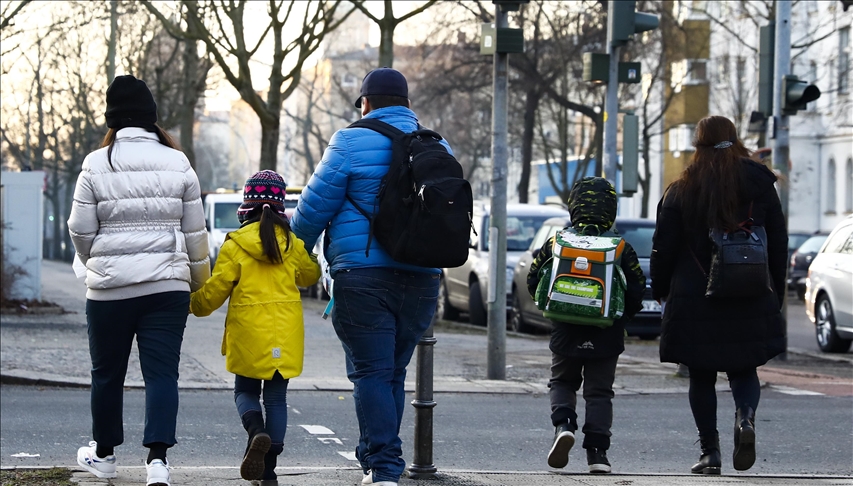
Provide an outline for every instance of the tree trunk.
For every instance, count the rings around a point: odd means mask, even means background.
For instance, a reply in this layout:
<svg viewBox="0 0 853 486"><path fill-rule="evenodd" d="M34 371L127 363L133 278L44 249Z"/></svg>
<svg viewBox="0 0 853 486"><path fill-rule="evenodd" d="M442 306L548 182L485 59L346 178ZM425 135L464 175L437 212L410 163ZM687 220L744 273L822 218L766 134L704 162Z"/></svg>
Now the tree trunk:
<svg viewBox="0 0 853 486"><path fill-rule="evenodd" d="M195 108L198 102L204 82L199 80L199 58L196 40L185 40L183 52L183 74L182 87L184 97L181 118L179 122L180 132L180 145L194 170L196 166L194 147L194 134Z"/></svg>
<svg viewBox="0 0 853 486"><path fill-rule="evenodd" d="M116 72L116 49L118 25L118 1L114 0L110 2L110 32L107 59L107 70L108 84L114 80Z"/></svg>
<svg viewBox="0 0 853 486"><path fill-rule="evenodd" d="M525 108L523 120L522 149L522 166L521 175L518 187L520 203L528 203L529 190L531 171L532 153L535 123L535 117L542 94L539 90L532 89L527 91L526 95Z"/></svg>
<svg viewBox="0 0 853 486"><path fill-rule="evenodd" d="M643 136L643 145L644 173L644 177L639 178L640 185L642 189L641 218L648 218L648 212L650 193L650 180L651 176L650 165L650 150L649 148L651 136L644 129Z"/></svg>
<svg viewBox="0 0 853 486"><path fill-rule="evenodd" d="M277 116L273 122L265 122L261 119L261 126L262 136L261 141L260 170L268 170L277 171L277 154L280 132L280 122Z"/></svg>
<svg viewBox="0 0 853 486"><path fill-rule="evenodd" d="M380 32L379 61L379 67L393 67L394 57L393 48L394 50L394 30L397 24L385 21L380 24Z"/></svg>

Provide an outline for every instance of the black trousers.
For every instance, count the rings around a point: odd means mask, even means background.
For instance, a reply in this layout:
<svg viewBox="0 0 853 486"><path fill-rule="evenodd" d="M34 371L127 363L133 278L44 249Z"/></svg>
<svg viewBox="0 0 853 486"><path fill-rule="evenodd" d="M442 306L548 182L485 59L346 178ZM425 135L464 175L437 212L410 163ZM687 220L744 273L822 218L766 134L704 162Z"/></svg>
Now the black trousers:
<svg viewBox="0 0 853 486"><path fill-rule="evenodd" d="M689 401L697 428L700 435L711 434L717 432L717 399L715 387L717 372L712 370L704 370L691 367L689 371L690 375L689 392ZM735 372L726 372L729 382L736 409L749 406L756 411L760 397L760 382L755 368Z"/></svg>
<svg viewBox="0 0 853 486"><path fill-rule="evenodd" d="M143 444L164 443L170 446L177 442L175 436L178 407L178 370L181 346L189 308L189 292L166 292L129 299L112 301L87 301L86 307L92 371L91 407L94 440L104 447L113 447L123 443L123 388L134 336L137 342L140 364L145 384L146 400Z"/></svg>
<svg viewBox="0 0 853 486"><path fill-rule="evenodd" d="M583 384L583 396L585 403L585 415L583 448L591 448L608 449L610 445L611 430L613 415L612 400L614 396L613 386L618 356L603 358L589 358L567 357L552 353L551 378L549 382L552 424L556 426L569 420L570 426L574 431L578 429L576 408L577 404L577 392Z"/></svg>

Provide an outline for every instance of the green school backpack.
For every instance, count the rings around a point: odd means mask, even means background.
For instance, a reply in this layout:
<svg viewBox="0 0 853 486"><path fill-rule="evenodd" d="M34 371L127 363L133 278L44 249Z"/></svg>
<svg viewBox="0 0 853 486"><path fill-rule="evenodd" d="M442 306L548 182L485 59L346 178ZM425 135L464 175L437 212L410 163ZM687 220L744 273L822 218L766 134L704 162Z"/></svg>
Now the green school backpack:
<svg viewBox="0 0 853 486"><path fill-rule="evenodd" d="M623 239L615 233L607 232L597 236L579 234L571 227L557 233L554 239L553 257L540 268L540 279L535 294L536 304L546 318L578 325L589 325L604 328L612 326L613 322L623 315L625 293L627 282L620 265L625 243Z"/></svg>

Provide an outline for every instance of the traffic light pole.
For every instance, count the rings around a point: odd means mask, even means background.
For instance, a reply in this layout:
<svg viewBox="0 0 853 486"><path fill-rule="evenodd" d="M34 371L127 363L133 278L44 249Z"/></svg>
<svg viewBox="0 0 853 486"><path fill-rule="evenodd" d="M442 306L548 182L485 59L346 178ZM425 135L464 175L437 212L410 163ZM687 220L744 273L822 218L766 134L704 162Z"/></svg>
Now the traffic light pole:
<svg viewBox="0 0 853 486"><path fill-rule="evenodd" d="M488 313L487 334L487 378L493 380L504 380L506 376L506 269L506 215L507 193L507 146L508 130L507 125L508 95L507 91L508 53L499 51L494 54L492 132L492 194L491 198L488 241L490 258L487 306ZM507 13L500 4L495 4L495 27L499 29L508 27Z"/></svg>
<svg viewBox="0 0 853 486"><path fill-rule="evenodd" d="M608 42L609 70L604 113L604 155L603 174L599 174L612 183L616 188L617 161L618 104L618 80L619 46L612 46L612 42Z"/></svg>
<svg viewBox="0 0 853 486"><path fill-rule="evenodd" d="M789 170L788 163L790 158L789 147L789 117L783 110L783 100L786 95L783 88L783 80L790 70L791 0L776 0L775 5L776 12L775 41L773 122L770 135L773 139L772 156L773 166L779 177L778 187L786 228L788 223L789 207ZM778 359L787 360L787 289L779 289L783 296L782 315L785 325L785 350Z"/></svg>

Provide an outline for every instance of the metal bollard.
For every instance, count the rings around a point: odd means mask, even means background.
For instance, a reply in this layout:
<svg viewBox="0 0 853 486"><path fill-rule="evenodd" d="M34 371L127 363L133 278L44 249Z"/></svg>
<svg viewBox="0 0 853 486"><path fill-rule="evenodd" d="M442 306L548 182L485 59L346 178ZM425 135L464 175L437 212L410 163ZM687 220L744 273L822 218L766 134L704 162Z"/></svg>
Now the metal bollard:
<svg viewBox="0 0 853 486"><path fill-rule="evenodd" d="M415 410L414 435L414 453L412 463L408 469L408 477L414 479L432 479L437 470L433 462L433 409L437 403L433 400L433 347L436 342L431 324L418 343L417 356L415 399L411 403Z"/></svg>

